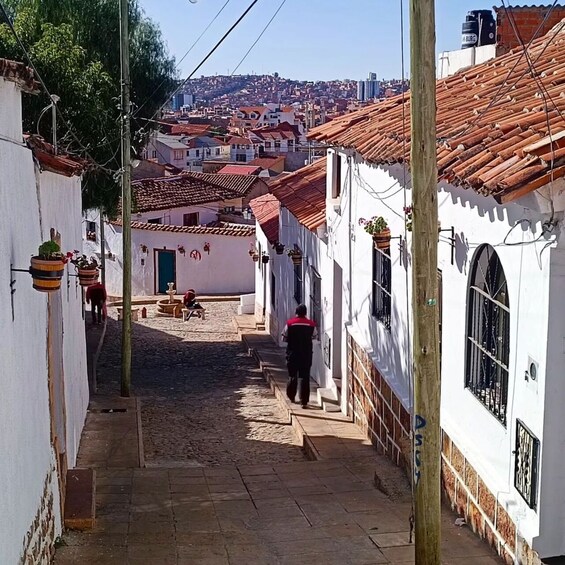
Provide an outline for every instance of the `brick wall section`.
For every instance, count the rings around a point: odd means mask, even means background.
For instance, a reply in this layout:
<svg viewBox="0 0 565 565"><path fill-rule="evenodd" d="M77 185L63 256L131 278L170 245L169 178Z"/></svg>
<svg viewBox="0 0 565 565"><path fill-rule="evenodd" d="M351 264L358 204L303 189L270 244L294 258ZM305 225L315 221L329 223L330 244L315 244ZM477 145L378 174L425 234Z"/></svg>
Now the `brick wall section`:
<svg viewBox="0 0 565 565"><path fill-rule="evenodd" d="M495 495L491 492L473 467L446 433L442 430L442 484L444 492L454 510L464 517L474 532L489 543L509 565L514 563L515 556L518 556L518 562L530 565L541 564L538 555L517 534L516 526L506 511L498 501Z"/></svg>
<svg viewBox="0 0 565 565"><path fill-rule="evenodd" d="M520 45L508 16L512 16L520 36L526 45L532 38L550 10L551 6L527 6L525 7L513 7L508 11L508 15L503 8L496 9L497 23L497 47L496 51L497 57ZM539 32L537 33L536 38L540 38L565 17L565 6L556 5L551 12L547 20Z"/></svg>
<svg viewBox="0 0 565 565"><path fill-rule="evenodd" d="M360 426L380 453L386 454L396 464L408 470L411 466L410 445L410 415L377 369L364 349L356 343L352 337L348 335L347 348L348 383L348 402L349 412L353 417L355 423Z"/></svg>
<svg viewBox="0 0 565 565"><path fill-rule="evenodd" d="M53 509L54 502L51 487L54 471L51 471L45 480L43 492L39 507L35 517L23 541L23 547L21 565L34 565L51 563L54 556L55 520Z"/></svg>

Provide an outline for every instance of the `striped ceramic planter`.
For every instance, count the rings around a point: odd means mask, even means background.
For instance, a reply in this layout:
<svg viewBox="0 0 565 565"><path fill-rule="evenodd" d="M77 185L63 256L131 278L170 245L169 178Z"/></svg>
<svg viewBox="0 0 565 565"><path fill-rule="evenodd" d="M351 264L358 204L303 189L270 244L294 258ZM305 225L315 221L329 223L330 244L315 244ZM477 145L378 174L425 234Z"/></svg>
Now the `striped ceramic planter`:
<svg viewBox="0 0 565 565"><path fill-rule="evenodd" d="M391 233L389 228L385 228L379 232L372 235L373 241L375 248L381 250L390 248Z"/></svg>
<svg viewBox="0 0 565 565"><path fill-rule="evenodd" d="M89 286L97 282L99 277L99 271L97 268L91 269L84 269L78 268L78 274L79 284L85 287Z"/></svg>
<svg viewBox="0 0 565 565"><path fill-rule="evenodd" d="M64 273L64 263L61 259L53 260L45 260L38 257L32 257L29 271L33 279L33 288L41 292L53 292L59 290L61 283L61 279Z"/></svg>

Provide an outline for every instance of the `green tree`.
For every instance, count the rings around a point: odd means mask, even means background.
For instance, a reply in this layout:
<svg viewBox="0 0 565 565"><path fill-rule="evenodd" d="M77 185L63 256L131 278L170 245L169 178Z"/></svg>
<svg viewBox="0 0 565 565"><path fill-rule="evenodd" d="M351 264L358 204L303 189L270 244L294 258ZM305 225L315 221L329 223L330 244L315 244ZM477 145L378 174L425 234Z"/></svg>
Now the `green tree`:
<svg viewBox="0 0 565 565"><path fill-rule="evenodd" d="M21 40L51 93L61 97L60 107L64 115L72 125L74 133L97 163L117 172L119 168L120 128L119 115L120 77L119 0L3 0ZM130 0L130 49L132 110L136 115L132 125L132 143L134 150L139 151L153 125L143 119L150 119L166 100L176 85L175 61L169 56L159 28L145 16L137 0ZM120 190L119 185L111 172L96 169L86 177L83 186L84 207L103 206L111 213L116 207ZM24 98L24 127L31 133L38 131L48 140L51 136L51 120L45 118L38 124L40 113L50 102L46 94ZM26 61L25 57L8 26L0 20L0 57ZM84 156L84 152L62 122L58 121L58 130L61 146L74 153Z"/></svg>

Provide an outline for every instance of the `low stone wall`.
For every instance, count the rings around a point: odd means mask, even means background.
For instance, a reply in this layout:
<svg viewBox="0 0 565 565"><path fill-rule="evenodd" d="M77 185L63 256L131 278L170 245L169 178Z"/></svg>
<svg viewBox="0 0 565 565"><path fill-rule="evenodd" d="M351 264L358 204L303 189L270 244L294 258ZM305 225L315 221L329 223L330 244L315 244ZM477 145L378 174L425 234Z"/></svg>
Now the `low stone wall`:
<svg viewBox="0 0 565 565"><path fill-rule="evenodd" d="M52 562L55 551L54 545L55 539L55 528L54 499L52 489L52 482L56 471L52 470L45 479L42 497L35 517L23 541L23 547L21 565L46 565Z"/></svg>
<svg viewBox="0 0 565 565"><path fill-rule="evenodd" d="M375 366L365 350L349 335L347 341L348 393L348 411L353 416L354 422L362 428L378 451L388 456L396 464L407 470L411 467L410 444L410 415Z"/></svg>

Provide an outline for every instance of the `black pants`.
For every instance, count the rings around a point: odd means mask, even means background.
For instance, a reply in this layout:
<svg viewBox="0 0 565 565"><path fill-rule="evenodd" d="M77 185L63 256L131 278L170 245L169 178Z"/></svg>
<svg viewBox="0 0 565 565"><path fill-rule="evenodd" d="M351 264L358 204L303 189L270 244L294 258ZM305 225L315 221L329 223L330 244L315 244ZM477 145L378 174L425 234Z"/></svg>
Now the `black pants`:
<svg viewBox="0 0 565 565"><path fill-rule="evenodd" d="M303 406L307 405L309 401L310 391L310 373L311 363L300 363L289 361L288 360L287 365L289 375L289 379L287 385L286 392L289 399L294 403L298 388L299 392L300 404Z"/></svg>
<svg viewBox="0 0 565 565"><path fill-rule="evenodd" d="M102 314L103 302L92 301L92 311L91 309L92 317L92 324L97 324L95 323L101 324L102 320Z"/></svg>

